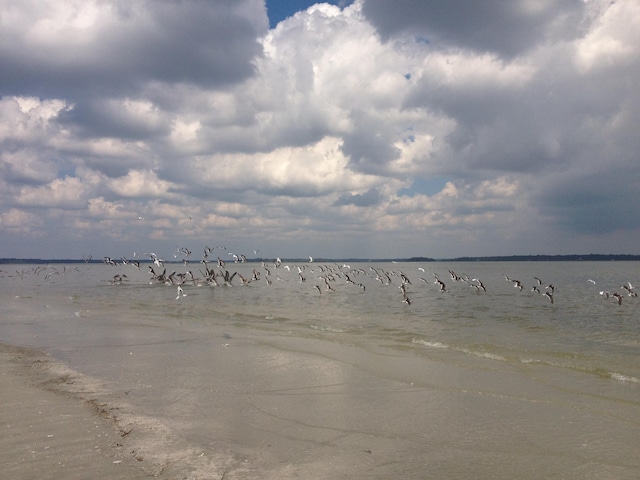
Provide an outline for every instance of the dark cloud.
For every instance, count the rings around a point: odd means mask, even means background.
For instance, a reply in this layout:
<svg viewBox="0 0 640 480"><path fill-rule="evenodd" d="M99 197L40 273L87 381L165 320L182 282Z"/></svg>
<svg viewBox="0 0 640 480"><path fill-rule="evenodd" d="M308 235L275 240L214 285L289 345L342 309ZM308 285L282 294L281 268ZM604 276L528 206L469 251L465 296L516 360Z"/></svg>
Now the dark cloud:
<svg viewBox="0 0 640 480"><path fill-rule="evenodd" d="M363 112L354 112L352 116L356 128L351 132L343 134L343 144L341 149L345 156L349 158L349 165L355 171L373 174L381 174L388 173L387 168L390 162L400 156L400 150L392 144L396 137L389 131L386 123Z"/></svg>
<svg viewBox="0 0 640 480"><path fill-rule="evenodd" d="M422 40L435 44L434 48L440 48L444 45L478 51L489 51L505 57L514 57L528 50L533 46L544 41L550 35L570 38L578 34L584 2L577 0L555 0L547 2L532 2L524 0L505 1L501 0L470 1L464 0L441 1L437 0L398 0L391 2L379 0L366 0L363 9L365 16L377 29L384 39L403 33L421 36Z"/></svg>
<svg viewBox="0 0 640 480"><path fill-rule="evenodd" d="M58 118L59 123L69 128L74 128L78 135L86 138L97 137L108 137L119 138L123 140L147 140L162 135L168 134L170 130L169 120L161 117L154 121L144 117L137 117L119 102L102 99L89 99L85 102L79 103L69 110L61 113Z"/></svg>
<svg viewBox="0 0 640 480"><path fill-rule="evenodd" d="M150 2L139 0L124 5L119 3L105 5L98 15L111 16L89 28L75 28L61 24L61 33L41 31L41 43L35 43L26 33L39 27L32 24L15 27L21 30L12 36L11 48L0 48L0 62L5 73L0 81L0 89L7 94L30 94L36 92L45 97L77 98L86 95L138 94L147 82L176 83L182 82L211 87L234 83L253 74L253 59L262 51L257 39L266 32L267 22L263 2L256 0L241 0L237 2L222 0L209 1L195 0L176 2L165 0ZM45 7L25 2L24 8L33 8L32 16L46 15ZM255 11L254 17L247 16L246 11Z"/></svg>
<svg viewBox="0 0 640 480"><path fill-rule="evenodd" d="M640 228L640 210L634 207L640 203L640 173L637 168L631 169L621 168L613 163L610 169L603 165L586 172L561 174L547 178L531 198L542 213L550 218L558 228L566 228L577 233L598 234L605 234L618 231L633 231Z"/></svg>
<svg viewBox="0 0 640 480"><path fill-rule="evenodd" d="M362 207L367 207L374 206L380 203L381 199L380 193L377 189L373 188L361 194L352 194L346 193L341 195L339 199L333 204L336 206L341 206L352 205Z"/></svg>

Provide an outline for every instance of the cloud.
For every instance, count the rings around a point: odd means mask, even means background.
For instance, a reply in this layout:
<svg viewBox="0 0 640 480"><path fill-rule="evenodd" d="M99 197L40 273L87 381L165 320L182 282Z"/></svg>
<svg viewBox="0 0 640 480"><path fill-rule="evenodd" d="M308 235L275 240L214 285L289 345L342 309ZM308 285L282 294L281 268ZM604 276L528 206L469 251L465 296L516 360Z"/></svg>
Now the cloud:
<svg viewBox="0 0 640 480"><path fill-rule="evenodd" d="M76 244L128 251L148 242L173 248L178 235L198 247L213 237L259 249L265 255L363 256L444 256L513 253L562 253L583 247L606 252L635 248L628 239L640 233L640 218L630 206L639 201L640 167L637 161L640 101L634 80L640 76L640 7L634 2L579 1L433 2L358 0L346 6L316 4L269 28L263 0L126 2L8 1L0 7L3 36L0 56L5 74L0 79L0 230L8 236L0 256L14 256L32 246L25 233L48 235L52 253L73 257ZM21 218L26 229L15 228Z"/></svg>
<svg viewBox="0 0 640 480"><path fill-rule="evenodd" d="M488 0L481 2L469 2L462 0L455 0L444 3L436 0L400 0L393 2L366 1L363 10L366 17L377 29L384 39L401 34L418 35L421 40L433 45L436 49L459 48L475 52L491 52L506 58L512 58L525 53L542 42L574 38L580 34L580 20L586 7L585 2L574 0L569 1L557 0L538 1L518 0L505 3L499 0Z"/></svg>
<svg viewBox="0 0 640 480"><path fill-rule="evenodd" d="M0 213L0 226L4 231L14 235L23 235L30 236L35 235L41 237L45 235L40 229L43 223L40 217L34 214L16 208L12 208Z"/></svg>
<svg viewBox="0 0 640 480"><path fill-rule="evenodd" d="M169 183L158 179L157 175L152 171L148 171L130 170L126 176L119 178L108 180L109 187L113 192L122 197L134 197L138 198L151 197L160 197L169 190Z"/></svg>
<svg viewBox="0 0 640 480"><path fill-rule="evenodd" d="M373 188L361 194L344 194L340 195L339 199L333 204L337 206L352 205L363 207L367 207L371 206L376 205L380 202L381 198L380 192L377 189Z"/></svg>
<svg viewBox="0 0 640 480"><path fill-rule="evenodd" d="M128 2L104 2L93 0L85 2L24 0L5 3L3 9L3 30L7 43L0 56L7 73L0 85L3 91L13 94L24 94L25 90L41 92L48 96L79 96L135 94L156 82L165 84L186 83L212 87L233 83L253 74L252 61L260 53L257 37L266 32L268 24L262 0L221 1L191 1L187 5L166 0L151 2L140 0Z"/></svg>
<svg viewBox="0 0 640 480"><path fill-rule="evenodd" d="M47 185L38 187L23 187L20 192L16 200L17 204L30 207L65 208L78 209L83 207L86 200L85 196L86 190L79 179L74 177L66 177L62 179L55 179Z"/></svg>

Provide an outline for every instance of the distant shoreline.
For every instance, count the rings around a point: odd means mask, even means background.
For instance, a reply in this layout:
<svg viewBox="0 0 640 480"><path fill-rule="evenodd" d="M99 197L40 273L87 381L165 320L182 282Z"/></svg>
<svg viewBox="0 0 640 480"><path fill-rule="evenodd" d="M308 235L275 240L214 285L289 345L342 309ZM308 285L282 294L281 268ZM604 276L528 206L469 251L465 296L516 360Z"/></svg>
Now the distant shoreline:
<svg viewBox="0 0 640 480"><path fill-rule="evenodd" d="M344 259L316 258L313 263L340 262L469 262L484 261L488 262L539 261L640 261L640 255L630 254L571 254L569 255L520 255L498 256L469 256L437 259L429 257L383 258L348 258ZM26 258L0 258L0 264L80 264L84 263L93 264L104 263L103 260L95 259L88 260L80 259L48 259ZM283 262L294 263L307 263L309 258L293 258L289 259L282 259ZM274 262L272 258L254 258L247 259L247 263L264 262ZM175 261L164 261L169 264L180 264L184 262ZM140 263L153 263L150 259L140 260ZM190 259L190 263L199 263L198 258Z"/></svg>

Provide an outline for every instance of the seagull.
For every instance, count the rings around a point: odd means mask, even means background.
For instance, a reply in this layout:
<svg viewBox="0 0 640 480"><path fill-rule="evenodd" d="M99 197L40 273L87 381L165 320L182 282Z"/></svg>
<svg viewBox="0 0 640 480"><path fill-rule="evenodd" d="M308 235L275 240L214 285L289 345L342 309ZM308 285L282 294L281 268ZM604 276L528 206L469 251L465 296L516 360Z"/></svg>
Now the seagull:
<svg viewBox="0 0 640 480"><path fill-rule="evenodd" d="M486 288L483 283L480 279L475 278L471 280L477 282L477 284L471 284L471 286L476 288L477 291L481 291L486 292Z"/></svg>
<svg viewBox="0 0 640 480"><path fill-rule="evenodd" d="M552 304L554 303L553 294L547 291L543 294L543 295L549 298L550 303Z"/></svg>
<svg viewBox="0 0 640 480"><path fill-rule="evenodd" d="M618 305L621 305L622 299L622 295L616 292L615 292L610 295L614 297L615 297L617 301Z"/></svg>
<svg viewBox="0 0 640 480"><path fill-rule="evenodd" d="M628 295L629 296L633 297L637 297L637 293L634 290L634 288L630 282L626 283L628 284L622 285L621 284L621 288L625 289L627 291Z"/></svg>
<svg viewBox="0 0 640 480"><path fill-rule="evenodd" d="M407 305L411 305L411 301L407 295L405 284L401 284L398 288L402 291L403 299L403 303L406 303Z"/></svg>
<svg viewBox="0 0 640 480"><path fill-rule="evenodd" d="M181 286L178 286L177 289L177 293L176 300L180 299L182 297L186 296L186 295L183 290Z"/></svg>

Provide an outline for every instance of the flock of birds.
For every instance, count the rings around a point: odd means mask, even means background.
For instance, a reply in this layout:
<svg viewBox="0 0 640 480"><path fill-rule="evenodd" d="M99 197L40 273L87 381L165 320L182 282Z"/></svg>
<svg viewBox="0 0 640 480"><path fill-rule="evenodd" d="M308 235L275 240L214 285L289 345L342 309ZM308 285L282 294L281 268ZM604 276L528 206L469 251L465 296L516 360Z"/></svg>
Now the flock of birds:
<svg viewBox="0 0 640 480"><path fill-rule="evenodd" d="M406 272L374 266L353 268L349 265L315 263L312 256L306 262L289 264L278 258L270 262L249 260L246 255L228 252L225 246L212 247L206 246L196 268L192 264L192 251L185 247L177 247L171 262L167 262L155 253L134 254L133 259L104 257L103 263L113 266L130 265L139 270L146 268L149 274L149 283L169 285L176 288L176 301L186 296L185 286L220 286L247 285L260 282L270 286L275 281L296 281L316 290L318 294L333 292L342 284L358 288L362 293L374 282L386 286L396 286L400 292L399 298L407 305L413 304L410 295L413 281ZM443 294L452 290L452 283L469 287L479 294L487 293L487 287L480 279L448 269L448 278L441 278L436 272L427 277L424 267L418 266L418 283L433 284ZM524 282L505 275L505 281L509 283L519 292L529 292L546 298L549 303L554 304L555 285L547 284L534 275L531 287L527 287ZM0 270L0 276L19 278L29 274L42 275L46 281L63 275L72 269L77 271L78 267L39 265L31 269L12 272ZM620 306L624 297L638 297L631 282L620 284L620 290L600 290L599 294L607 300L612 300ZM116 273L107 282L113 285L126 283L130 280L126 273ZM231 271L227 264L250 264L241 271ZM176 270L168 271L167 266L173 266L181 262L185 268L180 272ZM93 260L90 256L82 258L87 264ZM588 279L589 284L597 284L594 280ZM255 256L259 250L253 250Z"/></svg>
<svg viewBox="0 0 640 480"><path fill-rule="evenodd" d="M368 282L363 279L373 279L382 285L395 286L399 289L401 301L411 306L410 289L413 283L406 272L386 269L376 266L352 268L346 264L326 264L314 263L313 257L309 257L307 262L288 264L277 258L270 262L249 261L246 255L227 252L224 246L213 247L205 246L196 274L192 265L192 251L185 247L176 247L171 265L182 263L187 269L182 272L174 271L168 272L165 261L155 253L134 254L134 261L123 258L116 260L104 256L104 263L115 266L130 264L139 270L146 263L150 278L149 283L170 285L177 289L176 301L188 295L183 290L187 285L204 286L220 286L247 285L260 282L270 285L275 281L289 281L293 279L302 284L308 284L320 294L335 291L341 283L360 288L362 292L366 291ZM448 269L448 278L443 279L435 272L429 279L423 267L417 267L419 282L435 285L441 293L449 292L453 283L467 286L480 294L488 292L486 286L480 279ZM510 283L519 292L528 292L545 297L550 304L554 303L555 286L551 283L545 284L540 278L533 276L532 287L526 287L524 282L505 275L505 281ZM627 282L619 286L625 294L615 291L603 290L599 292L605 299L613 299L619 306L624 296L638 297L631 283ZM230 272L228 263L239 264L256 263L249 275L236 271ZM108 282L112 284L121 284L129 280L126 274L117 273ZM595 284L595 280L589 279L588 282Z"/></svg>

